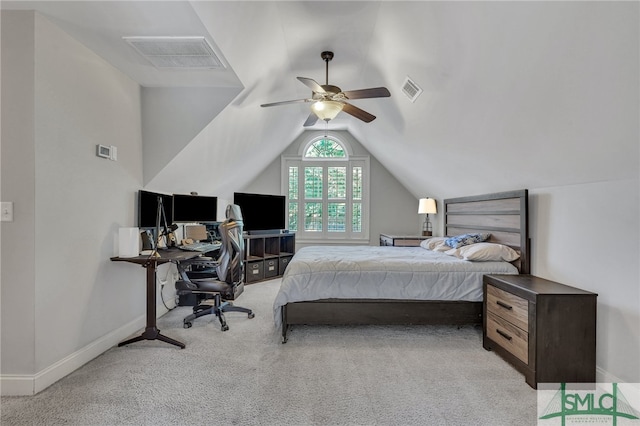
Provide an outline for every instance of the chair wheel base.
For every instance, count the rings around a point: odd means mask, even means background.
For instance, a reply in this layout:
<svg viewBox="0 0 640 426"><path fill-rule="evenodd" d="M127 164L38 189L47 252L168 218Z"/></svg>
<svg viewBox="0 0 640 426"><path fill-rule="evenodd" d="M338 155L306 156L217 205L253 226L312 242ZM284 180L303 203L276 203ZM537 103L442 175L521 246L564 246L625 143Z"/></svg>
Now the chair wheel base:
<svg viewBox="0 0 640 426"><path fill-rule="evenodd" d="M183 328L187 329L192 327L192 323L190 322L184 322L183 324Z"/></svg>
<svg viewBox="0 0 640 426"><path fill-rule="evenodd" d="M221 327L221 331L227 331L229 330L229 326L228 325L224 325L222 326Z"/></svg>
<svg viewBox="0 0 640 426"><path fill-rule="evenodd" d="M248 316L249 319L253 319L255 316L256 315L252 312L253 313L249 313Z"/></svg>

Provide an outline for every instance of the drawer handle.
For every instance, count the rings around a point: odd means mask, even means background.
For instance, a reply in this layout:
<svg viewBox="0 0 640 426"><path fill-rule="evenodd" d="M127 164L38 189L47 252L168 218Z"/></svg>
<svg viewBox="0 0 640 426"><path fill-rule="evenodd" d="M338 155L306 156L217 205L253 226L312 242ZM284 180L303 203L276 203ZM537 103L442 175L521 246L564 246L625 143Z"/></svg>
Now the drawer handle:
<svg viewBox="0 0 640 426"><path fill-rule="evenodd" d="M497 299L496 304L508 310L512 310L513 308L513 307Z"/></svg>
<svg viewBox="0 0 640 426"><path fill-rule="evenodd" d="M496 329L496 332L503 337L509 341L513 340L512 339L512 337L498 329Z"/></svg>

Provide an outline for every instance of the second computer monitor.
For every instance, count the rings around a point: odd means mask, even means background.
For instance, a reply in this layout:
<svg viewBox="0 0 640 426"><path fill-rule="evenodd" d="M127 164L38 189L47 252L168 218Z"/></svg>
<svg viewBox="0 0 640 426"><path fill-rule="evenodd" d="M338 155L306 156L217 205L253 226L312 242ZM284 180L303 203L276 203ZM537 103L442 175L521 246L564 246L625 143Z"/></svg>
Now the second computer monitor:
<svg viewBox="0 0 640 426"><path fill-rule="evenodd" d="M194 223L212 223L217 222L217 197L213 196L183 195L179 194L173 194L173 222Z"/></svg>

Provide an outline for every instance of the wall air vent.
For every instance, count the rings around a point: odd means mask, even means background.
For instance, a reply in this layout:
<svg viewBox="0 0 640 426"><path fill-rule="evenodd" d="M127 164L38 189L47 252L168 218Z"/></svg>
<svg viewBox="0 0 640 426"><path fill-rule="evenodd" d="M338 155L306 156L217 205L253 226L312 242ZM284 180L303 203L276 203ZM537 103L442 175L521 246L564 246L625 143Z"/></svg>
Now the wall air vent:
<svg viewBox="0 0 640 426"><path fill-rule="evenodd" d="M422 89L414 82L407 76L402 87L402 92L408 97L411 102L415 102L418 96L422 93Z"/></svg>
<svg viewBox="0 0 640 426"><path fill-rule="evenodd" d="M162 69L171 68L186 69L191 68L224 69L225 67L219 57L215 54L214 49L204 37L198 36L196 37L123 37L123 39L157 68Z"/></svg>

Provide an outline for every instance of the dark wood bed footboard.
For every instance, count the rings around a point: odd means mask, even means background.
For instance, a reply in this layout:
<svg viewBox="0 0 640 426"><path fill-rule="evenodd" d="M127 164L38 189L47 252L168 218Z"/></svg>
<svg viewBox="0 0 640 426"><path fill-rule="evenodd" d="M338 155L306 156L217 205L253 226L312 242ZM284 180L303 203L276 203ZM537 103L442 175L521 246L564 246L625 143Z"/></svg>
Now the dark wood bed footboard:
<svg viewBox="0 0 640 426"><path fill-rule="evenodd" d="M439 325L451 325L482 324L482 302L448 301L436 301L364 299L327 299L323 300L289 303L282 308L282 343L286 343L290 325Z"/></svg>

